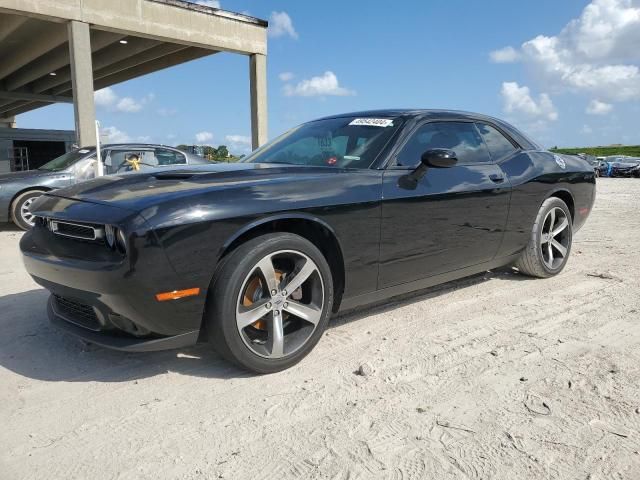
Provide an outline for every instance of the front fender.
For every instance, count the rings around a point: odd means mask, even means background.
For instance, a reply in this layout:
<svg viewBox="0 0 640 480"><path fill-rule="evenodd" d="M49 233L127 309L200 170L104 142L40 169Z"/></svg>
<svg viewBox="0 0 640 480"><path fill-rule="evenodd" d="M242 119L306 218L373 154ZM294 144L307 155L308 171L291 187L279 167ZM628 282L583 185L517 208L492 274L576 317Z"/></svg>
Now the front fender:
<svg viewBox="0 0 640 480"><path fill-rule="evenodd" d="M294 212L285 212L277 214L269 215L251 222L245 225L227 239L220 249L218 258L221 258L226 250L237 240L252 230L258 229L275 221L298 220L303 220L315 223L321 226L332 234L340 246L341 244L340 239L333 227L319 217L310 214Z"/></svg>

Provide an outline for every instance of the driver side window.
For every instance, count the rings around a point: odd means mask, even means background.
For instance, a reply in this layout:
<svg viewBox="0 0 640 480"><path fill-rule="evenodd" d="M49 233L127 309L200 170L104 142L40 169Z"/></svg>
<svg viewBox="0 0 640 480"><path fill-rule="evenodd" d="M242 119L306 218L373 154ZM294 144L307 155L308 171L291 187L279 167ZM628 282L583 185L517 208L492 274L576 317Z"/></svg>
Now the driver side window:
<svg viewBox="0 0 640 480"><path fill-rule="evenodd" d="M473 123L461 122L435 122L425 124L417 129L396 157L396 162L398 166L415 167L420 163L422 154L429 149L442 148L454 151L458 158L458 164L466 164L485 163L490 161L489 153L481 137Z"/></svg>

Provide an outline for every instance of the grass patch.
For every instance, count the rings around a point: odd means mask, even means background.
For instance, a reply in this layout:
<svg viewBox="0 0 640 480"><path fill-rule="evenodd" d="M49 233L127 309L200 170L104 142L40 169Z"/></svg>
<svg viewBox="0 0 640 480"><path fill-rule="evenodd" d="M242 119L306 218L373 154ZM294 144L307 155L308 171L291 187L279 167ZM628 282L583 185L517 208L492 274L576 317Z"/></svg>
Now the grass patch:
<svg viewBox="0 0 640 480"><path fill-rule="evenodd" d="M555 148L550 150L558 153L571 154L584 153L596 156L602 156L623 155L635 157L640 157L640 146L618 146L596 147L570 148Z"/></svg>

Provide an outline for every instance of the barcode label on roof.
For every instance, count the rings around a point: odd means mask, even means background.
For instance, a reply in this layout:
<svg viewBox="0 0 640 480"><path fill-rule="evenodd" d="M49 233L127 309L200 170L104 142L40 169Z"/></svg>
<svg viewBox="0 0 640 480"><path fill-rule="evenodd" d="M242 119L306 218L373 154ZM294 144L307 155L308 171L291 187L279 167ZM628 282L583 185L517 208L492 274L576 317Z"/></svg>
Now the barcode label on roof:
<svg viewBox="0 0 640 480"><path fill-rule="evenodd" d="M393 126L393 119L373 118L358 118L351 121L349 125L356 126L367 126L384 127Z"/></svg>

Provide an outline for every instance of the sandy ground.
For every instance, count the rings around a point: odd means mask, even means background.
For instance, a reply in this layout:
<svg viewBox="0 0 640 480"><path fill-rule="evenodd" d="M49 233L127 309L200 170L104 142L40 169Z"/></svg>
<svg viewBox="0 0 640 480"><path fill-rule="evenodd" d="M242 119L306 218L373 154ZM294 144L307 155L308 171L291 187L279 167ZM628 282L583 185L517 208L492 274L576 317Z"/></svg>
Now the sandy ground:
<svg viewBox="0 0 640 480"><path fill-rule="evenodd" d="M126 354L102 350L62 334L48 325L45 313L46 292L36 286L24 272L16 250L20 233L11 229L0 232L0 479L206 478L403 479L495 478L640 479L640 180L604 179L599 182L597 205L588 223L577 235L569 265L559 277L537 281L506 271L490 272L336 319L314 352L293 370L270 376L252 376L225 363L205 345L180 352ZM368 377L353 374L366 361L375 369Z"/></svg>

